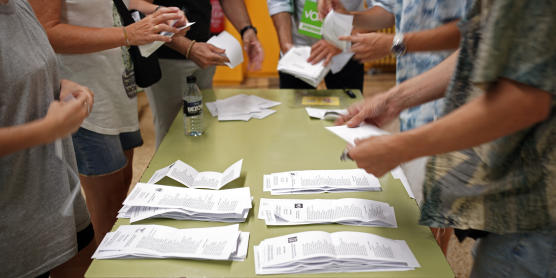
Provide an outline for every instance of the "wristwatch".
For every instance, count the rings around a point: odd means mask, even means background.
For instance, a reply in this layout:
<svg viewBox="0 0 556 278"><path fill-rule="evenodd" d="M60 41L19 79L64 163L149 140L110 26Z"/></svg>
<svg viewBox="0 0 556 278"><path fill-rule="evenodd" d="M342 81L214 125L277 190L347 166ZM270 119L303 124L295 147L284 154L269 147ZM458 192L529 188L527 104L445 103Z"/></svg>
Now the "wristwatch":
<svg viewBox="0 0 556 278"><path fill-rule="evenodd" d="M240 30L240 35L242 39L244 34L247 30L252 29L255 33L256 34L257 34L257 30L254 26L250 25L248 25L244 27Z"/></svg>
<svg viewBox="0 0 556 278"><path fill-rule="evenodd" d="M402 56L406 53L407 49L407 48L404 42L404 37L402 33L396 33L393 39L392 45L391 48L391 52L396 56Z"/></svg>

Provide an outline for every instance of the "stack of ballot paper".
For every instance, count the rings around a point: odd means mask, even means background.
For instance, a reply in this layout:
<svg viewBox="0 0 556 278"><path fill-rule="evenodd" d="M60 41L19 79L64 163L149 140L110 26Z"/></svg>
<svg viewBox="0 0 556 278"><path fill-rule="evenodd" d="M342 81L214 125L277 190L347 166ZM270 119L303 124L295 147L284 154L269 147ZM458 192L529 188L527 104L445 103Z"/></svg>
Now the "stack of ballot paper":
<svg viewBox="0 0 556 278"><path fill-rule="evenodd" d="M355 232L340 232L330 233L319 231L309 231L262 240L258 246L254 246L255 274L315 273L337 272L399 271L413 270L420 265L404 240L394 240L367 233Z"/></svg>
<svg viewBox="0 0 556 278"><path fill-rule="evenodd" d="M268 109L282 103L273 101L252 95L239 94L225 99L220 99L214 102L209 102L205 104L213 117L218 117L218 121L223 121L238 120L247 121L252 118L262 119L276 112L276 110Z"/></svg>
<svg viewBox="0 0 556 278"><path fill-rule="evenodd" d="M124 259L139 258L172 258L214 260L235 260L242 261L246 258L249 238L249 233L239 231L239 224L220 227L181 229L158 225L122 225L114 232L108 232L91 258L98 259L115 259L120 258Z"/></svg>
<svg viewBox="0 0 556 278"><path fill-rule="evenodd" d="M366 191L381 191L381 185L377 178L361 169L349 169L347 170L315 170L297 171L274 173L268 175L264 175L263 186L264 191L269 192L273 195L292 194L307 194L329 192L343 192Z"/></svg>
<svg viewBox="0 0 556 278"><path fill-rule="evenodd" d="M258 218L265 220L266 226L279 225L292 225L336 223L345 225L368 226L387 227L396 228L397 224L394 212L394 208L386 203L370 200L352 198L336 199L271 199L261 198L260 203Z"/></svg>
<svg viewBox="0 0 556 278"><path fill-rule="evenodd" d="M219 189L228 183L238 178L241 173L243 158L230 166L222 173L209 171L205 172L199 172L189 165L180 160L178 160L170 165L156 171L148 182L149 183L156 183L161 180L166 176L181 183L182 184L189 187L194 188Z"/></svg>
<svg viewBox="0 0 556 278"><path fill-rule="evenodd" d="M324 65L324 60L314 65L307 62L311 51L311 46L294 46L279 60L277 69L278 71L290 74L316 88L318 85L324 78L331 68Z"/></svg>
<svg viewBox="0 0 556 278"><path fill-rule="evenodd" d="M124 206L119 212L118 218L130 218L131 223L149 218L168 218L180 220L192 220L222 222L245 222L249 212L252 207L252 198L250 194L250 187L245 187L218 191L195 189L180 187L141 183L137 183L133 190L123 202Z"/></svg>

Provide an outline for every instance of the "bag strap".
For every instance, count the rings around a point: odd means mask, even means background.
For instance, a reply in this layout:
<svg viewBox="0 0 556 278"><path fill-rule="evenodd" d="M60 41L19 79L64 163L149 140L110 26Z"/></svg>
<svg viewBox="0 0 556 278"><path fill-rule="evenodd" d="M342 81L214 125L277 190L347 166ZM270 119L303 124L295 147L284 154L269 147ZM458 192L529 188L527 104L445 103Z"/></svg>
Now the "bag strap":
<svg viewBox="0 0 556 278"><path fill-rule="evenodd" d="M113 0L113 2L121 18L123 26L127 26L134 23L134 21L127 7L123 2L122 0Z"/></svg>

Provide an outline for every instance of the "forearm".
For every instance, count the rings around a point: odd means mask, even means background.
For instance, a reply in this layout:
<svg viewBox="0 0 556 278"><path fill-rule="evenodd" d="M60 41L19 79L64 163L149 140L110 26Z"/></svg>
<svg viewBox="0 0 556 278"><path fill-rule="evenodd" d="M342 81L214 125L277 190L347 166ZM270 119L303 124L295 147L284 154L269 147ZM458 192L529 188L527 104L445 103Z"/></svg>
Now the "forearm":
<svg viewBox="0 0 556 278"><path fill-rule="evenodd" d="M389 12L381 7L376 6L371 8L364 11L358 11L350 12L350 14L354 15L353 26L358 29L369 31L374 31L394 26L395 20L394 15Z"/></svg>
<svg viewBox="0 0 556 278"><path fill-rule="evenodd" d="M291 18L291 14L287 12L281 12L271 16L275 29L277 33L281 51L284 53L293 45L292 33Z"/></svg>
<svg viewBox="0 0 556 278"><path fill-rule="evenodd" d="M186 52L188 48L192 42L191 40L183 36L175 36L171 42L164 44L167 46L185 56Z"/></svg>
<svg viewBox="0 0 556 278"><path fill-rule="evenodd" d="M546 119L550 113L550 108L552 96L547 92L506 79L501 79L493 89L485 93L446 116L434 122L416 129L393 136L394 144L402 149L404 154L403 160L405 161L424 156L432 155L470 148L522 130Z"/></svg>
<svg viewBox="0 0 556 278"><path fill-rule="evenodd" d="M396 86L388 91L390 102L400 108L400 111L418 105L443 97L446 89L449 83L456 66L459 51L456 51L443 61L428 71L412 78Z"/></svg>
<svg viewBox="0 0 556 278"><path fill-rule="evenodd" d="M159 5L154 5L153 2L155 0L130 0L129 10L133 10L131 9L137 10L144 14L149 14L153 13L158 6Z"/></svg>
<svg viewBox="0 0 556 278"><path fill-rule="evenodd" d="M454 21L432 29L416 32L412 32L404 34L404 41L408 52L428 51L449 50L458 48L460 39L460 32L457 26L458 21Z"/></svg>
<svg viewBox="0 0 556 278"><path fill-rule="evenodd" d="M55 138L49 134L51 131L47 123L43 118L35 121L20 125L0 128L0 150L0 157L12 153L35 146L52 142Z"/></svg>
<svg viewBox="0 0 556 278"><path fill-rule="evenodd" d="M246 26L251 25L251 23L245 4L243 0L221 0L222 9L224 13L228 19L233 25L235 29L239 31Z"/></svg>
<svg viewBox="0 0 556 278"><path fill-rule="evenodd" d="M125 37L122 28L113 27L109 28L95 28L70 25L60 22L62 4L61 0L30 0L29 2L32 6L40 22L46 31L50 42L52 46L57 53L70 53L74 54L94 52L113 48L125 45Z"/></svg>

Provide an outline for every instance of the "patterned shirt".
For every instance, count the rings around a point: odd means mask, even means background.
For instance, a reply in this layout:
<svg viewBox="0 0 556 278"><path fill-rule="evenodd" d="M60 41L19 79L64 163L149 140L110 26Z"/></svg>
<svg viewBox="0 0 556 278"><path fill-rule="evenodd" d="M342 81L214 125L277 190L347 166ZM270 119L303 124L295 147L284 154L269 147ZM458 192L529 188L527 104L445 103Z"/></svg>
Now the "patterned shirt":
<svg viewBox="0 0 556 278"><path fill-rule="evenodd" d="M395 16L395 22L396 32L405 33L431 29L435 28L455 20L462 19L472 0L375 0L370 2L372 6L380 6ZM442 61L452 53L452 51L438 51L434 52L423 52L409 53L398 58L397 62L396 79L398 84L417 75L427 71ZM444 103L443 99L439 99L422 105L410 108L402 112L400 116L400 130L405 131L425 124L434 120L441 114Z"/></svg>
<svg viewBox="0 0 556 278"><path fill-rule="evenodd" d="M502 77L510 79L546 91L552 95L551 114L546 120L512 134L467 150L434 156L427 165L427 175L424 187L424 201L420 224L436 227L450 226L461 229L475 229L500 234L534 231L554 232L556 227L556 35L553 29L556 24L556 1L503 0L483 1L478 0L460 25L463 34L458 65L446 93L446 108L443 114L448 114L481 94L489 94L481 88L487 88Z"/></svg>

